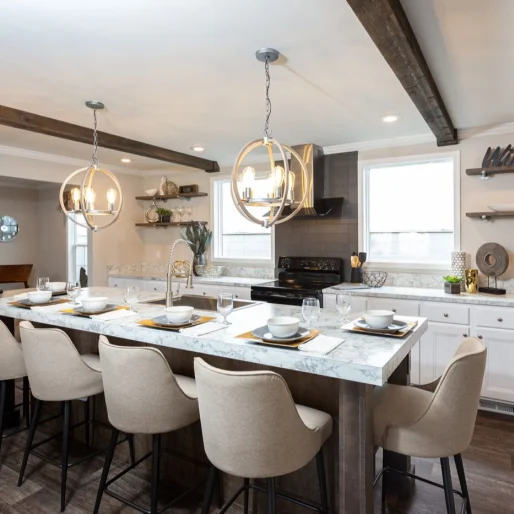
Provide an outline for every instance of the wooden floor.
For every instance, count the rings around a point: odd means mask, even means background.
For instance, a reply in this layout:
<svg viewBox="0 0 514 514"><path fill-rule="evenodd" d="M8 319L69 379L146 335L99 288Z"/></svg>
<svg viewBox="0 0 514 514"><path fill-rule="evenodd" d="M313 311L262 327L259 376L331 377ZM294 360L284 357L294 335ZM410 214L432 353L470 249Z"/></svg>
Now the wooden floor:
<svg viewBox="0 0 514 514"><path fill-rule="evenodd" d="M464 461L474 514L514 514L514 418L480 413L477 423L472 445L464 455ZM35 457L30 457L25 482L19 489L16 484L26 432L4 439L0 462L0 512L14 514L51 514L59 512L59 469L42 462ZM90 514L93 510L103 459L98 457L69 470L68 487L68 505L66 510L68 514ZM393 514L437 514L446 512L443 491L418 482L408 499L390 499L385 509L381 507L379 486L377 486L375 512ZM148 501L148 483L143 472L122 478L118 491L143 504ZM416 472L425 477L441 481L440 462L415 458ZM101 510L101 514L121 514L136 512L105 495ZM184 513L199 512L200 497L195 497L168 512ZM162 484L163 495L174 497L175 492L169 484ZM458 483L455 470L452 469L455 489ZM124 466L124 462L116 461L115 465L118 470ZM462 501L456 496L456 504L458 513ZM278 508L279 514L281 510L279 501Z"/></svg>

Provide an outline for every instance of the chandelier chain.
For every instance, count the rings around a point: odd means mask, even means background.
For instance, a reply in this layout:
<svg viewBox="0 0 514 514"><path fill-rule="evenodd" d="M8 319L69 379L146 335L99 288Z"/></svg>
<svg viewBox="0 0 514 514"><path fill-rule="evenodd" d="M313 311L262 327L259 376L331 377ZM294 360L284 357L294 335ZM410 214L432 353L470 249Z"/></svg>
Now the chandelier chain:
<svg viewBox="0 0 514 514"><path fill-rule="evenodd" d="M266 80L265 84L266 98L266 116L264 130L264 136L267 138L272 138L272 132L269 126L269 122L272 110L272 106L269 94L270 85L269 60L268 54L265 59L265 70Z"/></svg>
<svg viewBox="0 0 514 514"><path fill-rule="evenodd" d="M93 144L92 165L94 167L98 167L99 160L98 159L98 146L97 125L97 110L93 109L94 122L93 125Z"/></svg>

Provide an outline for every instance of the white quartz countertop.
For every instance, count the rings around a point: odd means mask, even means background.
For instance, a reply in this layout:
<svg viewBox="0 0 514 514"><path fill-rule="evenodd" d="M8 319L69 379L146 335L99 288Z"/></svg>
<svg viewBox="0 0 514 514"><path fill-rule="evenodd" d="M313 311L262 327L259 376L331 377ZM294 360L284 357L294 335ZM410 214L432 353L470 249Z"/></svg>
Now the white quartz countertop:
<svg viewBox="0 0 514 514"><path fill-rule="evenodd" d="M223 276L214 278L200 277L194 276L193 283L231 286L242 287L256 285L275 280L270 278L238 277ZM166 280L166 273L134 271L136 272L129 272L109 274L109 278L132 279L163 281ZM173 277L173 282L185 282L186 278L177 278Z"/></svg>
<svg viewBox="0 0 514 514"><path fill-rule="evenodd" d="M424 301L432 301L452 303L460 303L495 306L514 307L514 294L498 295L485 294L481 293L472 294L462 293L457 295L444 293L443 289L427 288L401 287L386 286L379 288L341 290L336 287L325 288L322 293L329 294L336 294L340 292L351 295L401 299Z"/></svg>
<svg viewBox="0 0 514 514"><path fill-rule="evenodd" d="M280 315L301 317L301 307L263 303L252 305L233 312L229 317L231 324L228 328L199 337L194 337L175 332L144 327L137 324L138 320L151 318L163 313L164 306L141 303L136 306L137 315L112 321L102 321L58 313L29 310L8 305L11 299L0 299L0 316L4 316L105 335L155 345L160 345L207 355L213 355L270 366L375 385L382 385L409 353L427 329L428 324L425 318L415 318L419 325L405 338L397 338L359 334L340 330L340 317L337 313L323 309L317 326L324 334L345 339L341 345L326 355L292 349L276 348L260 345L240 339L235 336L264 325L270 317ZM107 296L110 303L123 303L122 295L117 288L88 288L84 294L92 296ZM140 300L145 301L164 297L157 293L141 293Z"/></svg>

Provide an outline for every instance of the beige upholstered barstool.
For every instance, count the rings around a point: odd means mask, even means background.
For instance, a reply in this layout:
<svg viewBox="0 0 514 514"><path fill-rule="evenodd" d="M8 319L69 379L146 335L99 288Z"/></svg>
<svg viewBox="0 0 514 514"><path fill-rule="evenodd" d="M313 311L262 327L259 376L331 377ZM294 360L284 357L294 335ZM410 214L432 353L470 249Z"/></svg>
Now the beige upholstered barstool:
<svg viewBox="0 0 514 514"><path fill-rule="evenodd" d="M149 347L128 347L111 345L105 336L100 336L99 348L102 367L106 402L109 420L113 427L111 440L107 454L99 488L94 513L99 513L103 491L139 511L154 514L158 512L158 489L161 446L161 435L185 427L198 421L199 417L195 380L189 377L174 374L162 353L157 349ZM133 468L152 455L152 470L151 507L149 511L109 490L108 486ZM153 447L151 452L108 481L108 476L114 453L115 447L120 431L129 434L151 434L153 438ZM187 490L161 510L166 510L191 490Z"/></svg>
<svg viewBox="0 0 514 514"><path fill-rule="evenodd" d="M81 356L67 334L61 330L50 328L34 328L30 322L24 320L20 325L23 352L32 393L36 400L29 433L19 477L18 486L22 484L28 458L31 453L61 468L61 511L65 510L65 497L68 466L79 463L68 463L69 451L70 421L71 400L88 398L103 392L103 388L99 356L89 354ZM41 410L42 402L63 402L63 436L61 460L60 465L53 462L33 450L56 436L48 438L36 444L33 441ZM89 442L89 430L91 422L89 405L86 401L86 413L84 425L86 429L86 441ZM100 452L95 452L84 458L92 457Z"/></svg>
<svg viewBox="0 0 514 514"><path fill-rule="evenodd" d="M4 419L6 404L6 399L7 385L8 381L23 378L23 411L27 427L29 423L29 387L22 348L13 336L5 324L0 320L0 451L3 437L7 437L3 433ZM7 435L12 435L19 432L17 429L15 432ZM20 405L14 405L14 409L20 407Z"/></svg>
<svg viewBox="0 0 514 514"><path fill-rule="evenodd" d="M451 361L446 368L433 393L420 387L388 385L375 389L374 426L375 444L387 450L414 457L441 458L444 486L406 473L402 473L444 489L448 514L455 514L455 507L450 470L449 456L454 456L462 492L458 494L463 497L468 514L472 514L461 454L471 443L479 402L480 393L486 364L486 347L478 338L468 338L460 345ZM383 471L397 471L386 467L377 477L376 482Z"/></svg>
<svg viewBox="0 0 514 514"><path fill-rule="evenodd" d="M279 374L269 371L233 372L214 368L200 358L195 358L195 373L204 445L208 458L213 465L206 494L204 513L208 512L213 493L216 469L244 479L244 485L222 508L219 514L223 514L243 491L244 495L244 513L248 514L249 488L264 490L259 486L250 483L250 479L266 478L269 514L274 514L276 510L276 496L288 499L307 507L318 509L318 507L281 493L275 493L275 478L295 471L305 466L316 456L317 461L322 511L328 513L328 496L322 447L332 431L332 419L329 414L307 407L295 404L285 380Z"/></svg>

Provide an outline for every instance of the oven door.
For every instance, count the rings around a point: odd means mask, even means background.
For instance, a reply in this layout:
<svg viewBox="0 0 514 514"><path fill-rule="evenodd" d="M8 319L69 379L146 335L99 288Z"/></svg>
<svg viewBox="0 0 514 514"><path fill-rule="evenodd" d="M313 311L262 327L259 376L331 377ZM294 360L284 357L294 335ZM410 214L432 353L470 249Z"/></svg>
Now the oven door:
<svg viewBox="0 0 514 514"><path fill-rule="evenodd" d="M290 293L281 291L261 290L255 290L251 289L251 300L269 303L291 305L298 306L302 306L304 298L311 297L317 298L320 302L320 306L323 307L323 297L322 293L306 295L295 293Z"/></svg>

